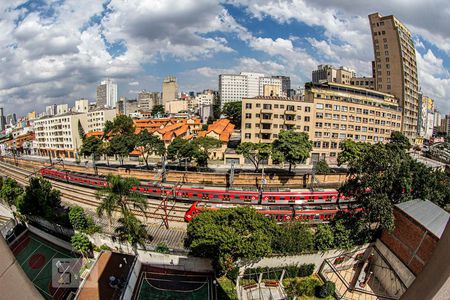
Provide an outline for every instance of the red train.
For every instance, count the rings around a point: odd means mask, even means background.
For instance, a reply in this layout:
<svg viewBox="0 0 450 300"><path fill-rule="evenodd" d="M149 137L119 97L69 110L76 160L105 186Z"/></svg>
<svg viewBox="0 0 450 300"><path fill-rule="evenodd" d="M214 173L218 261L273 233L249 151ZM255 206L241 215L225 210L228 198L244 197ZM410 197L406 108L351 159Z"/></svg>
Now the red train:
<svg viewBox="0 0 450 300"><path fill-rule="evenodd" d="M186 214L185 219L187 221L191 220L195 215L203 209L214 209L244 205L253 205L259 212L276 217L278 221L286 221L292 219L302 220L306 219L311 220L325 221L332 217L340 209L345 209L352 203L352 199L343 196L339 196L335 189L331 189L313 192L309 190L303 189L274 192L274 191L261 192L257 191L249 191L233 189L195 187L183 186L170 186L157 183L133 187L133 189L150 197L155 198L170 197L178 201L182 201L195 202ZM49 168L42 168L40 171L41 176L52 179L74 184L96 188L102 187L107 185L106 178L100 176L96 176L65 171Z"/></svg>

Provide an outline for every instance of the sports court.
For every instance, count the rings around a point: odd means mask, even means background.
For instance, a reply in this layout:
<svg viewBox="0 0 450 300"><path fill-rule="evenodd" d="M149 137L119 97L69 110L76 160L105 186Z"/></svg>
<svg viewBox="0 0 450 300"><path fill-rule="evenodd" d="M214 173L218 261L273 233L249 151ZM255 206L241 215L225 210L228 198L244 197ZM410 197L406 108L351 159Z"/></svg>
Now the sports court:
<svg viewBox="0 0 450 300"><path fill-rule="evenodd" d="M206 300L213 299L213 294L212 279L210 275L206 274L197 274L190 272L186 272L166 269L152 268L147 266L143 266L136 289L134 299L139 300L144 300L148 299L157 300Z"/></svg>
<svg viewBox="0 0 450 300"><path fill-rule="evenodd" d="M63 299L65 295L76 289L71 289L52 286L52 259L63 258L76 258L70 252L54 245L44 240L29 232L27 232L11 244L10 247L18 262L28 277L33 283L40 293L47 299Z"/></svg>

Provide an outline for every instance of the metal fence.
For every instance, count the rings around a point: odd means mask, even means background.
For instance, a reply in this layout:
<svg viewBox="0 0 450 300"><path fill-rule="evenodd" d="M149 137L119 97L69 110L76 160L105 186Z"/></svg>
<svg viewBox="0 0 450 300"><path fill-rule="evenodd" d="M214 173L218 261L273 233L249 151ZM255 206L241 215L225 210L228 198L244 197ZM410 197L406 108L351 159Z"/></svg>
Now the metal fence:
<svg viewBox="0 0 450 300"><path fill-rule="evenodd" d="M32 224L36 225L42 229L49 231L54 234L58 235L62 237L69 238L73 235L74 235L74 230L69 228L66 228L58 224L50 222L40 217L32 216L27 216L27 220Z"/></svg>

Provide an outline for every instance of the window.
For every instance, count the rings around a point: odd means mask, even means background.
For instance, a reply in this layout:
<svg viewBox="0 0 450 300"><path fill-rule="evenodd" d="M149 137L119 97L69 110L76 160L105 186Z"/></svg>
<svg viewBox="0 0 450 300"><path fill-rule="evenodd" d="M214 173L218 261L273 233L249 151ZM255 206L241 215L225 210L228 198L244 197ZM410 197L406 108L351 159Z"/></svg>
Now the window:
<svg viewBox="0 0 450 300"><path fill-rule="evenodd" d="M346 106L342 106L341 109L341 111L346 112L348 111L348 107Z"/></svg>
<svg viewBox="0 0 450 300"><path fill-rule="evenodd" d="M325 104L325 109L332 109L332 105L330 104Z"/></svg>
<svg viewBox="0 0 450 300"><path fill-rule="evenodd" d="M251 138L251 134L249 133L245 133L245 137L246 139L250 139Z"/></svg>
<svg viewBox="0 0 450 300"><path fill-rule="evenodd" d="M263 104L263 109L267 109L268 110L272 109L272 105L270 104Z"/></svg>
<svg viewBox="0 0 450 300"><path fill-rule="evenodd" d="M305 112L310 112L311 110L309 106L305 106Z"/></svg>
<svg viewBox="0 0 450 300"><path fill-rule="evenodd" d="M278 104L274 104L274 108L278 108L280 106Z"/></svg>
<svg viewBox="0 0 450 300"><path fill-rule="evenodd" d="M345 115L341 115L341 119L342 121L346 121L347 120L347 116Z"/></svg>
<svg viewBox="0 0 450 300"><path fill-rule="evenodd" d="M322 122L316 122L315 124L316 128L322 128L323 124Z"/></svg>
<svg viewBox="0 0 450 300"><path fill-rule="evenodd" d="M260 118L260 114L256 114L256 116L255 114L256 118Z"/></svg>
<svg viewBox="0 0 450 300"><path fill-rule="evenodd" d="M330 144L329 142L323 142L322 144L322 148L328 149Z"/></svg>
<svg viewBox="0 0 450 300"><path fill-rule="evenodd" d="M313 145L315 149L316 148L320 148L321 144L321 142L319 141L314 141Z"/></svg>
<svg viewBox="0 0 450 300"><path fill-rule="evenodd" d="M340 105L335 105L334 104L333 109L339 111L340 109Z"/></svg>
<svg viewBox="0 0 450 300"><path fill-rule="evenodd" d="M251 127L251 123L246 123L245 126L246 129L250 129Z"/></svg>
<svg viewBox="0 0 450 300"><path fill-rule="evenodd" d="M245 116L247 118L251 118L252 113L251 115L251 113L246 113Z"/></svg>
<svg viewBox="0 0 450 300"><path fill-rule="evenodd" d="M304 126L304 131L307 132L309 131L309 126Z"/></svg>
<svg viewBox="0 0 450 300"><path fill-rule="evenodd" d="M324 107L324 105L320 103L317 103L316 105L316 109L323 109Z"/></svg>
<svg viewBox="0 0 450 300"><path fill-rule="evenodd" d="M337 149L338 144L335 142L331 142L330 147L333 149Z"/></svg>
<svg viewBox="0 0 450 300"><path fill-rule="evenodd" d="M304 119L305 122L309 122L310 121L310 117L309 116L305 116Z"/></svg>
<svg viewBox="0 0 450 300"><path fill-rule="evenodd" d="M317 138L321 138L322 136L322 132L315 132L315 137Z"/></svg>
<svg viewBox="0 0 450 300"><path fill-rule="evenodd" d="M260 102L259 104L258 102L256 105L256 108L260 108L261 106Z"/></svg>
<svg viewBox="0 0 450 300"><path fill-rule="evenodd" d="M316 118L321 119L323 119L323 113L316 113Z"/></svg>
<svg viewBox="0 0 450 300"><path fill-rule="evenodd" d="M251 109L252 108L252 104L250 103L246 103L246 109Z"/></svg>

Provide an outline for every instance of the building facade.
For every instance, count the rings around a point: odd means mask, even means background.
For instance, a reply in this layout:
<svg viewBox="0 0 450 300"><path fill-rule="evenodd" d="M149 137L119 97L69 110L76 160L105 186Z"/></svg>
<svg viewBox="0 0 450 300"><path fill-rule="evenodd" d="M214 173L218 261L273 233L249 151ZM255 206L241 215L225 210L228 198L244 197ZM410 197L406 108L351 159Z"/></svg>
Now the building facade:
<svg viewBox="0 0 450 300"><path fill-rule="evenodd" d="M35 139L35 144L34 142L35 151L38 155L56 157L75 158L75 156L82 144L82 140L79 133L79 123L83 129L87 129L87 114L83 113L68 113L63 115L53 116L47 116L34 121Z"/></svg>
<svg viewBox="0 0 450 300"><path fill-rule="evenodd" d="M365 88L374 90L375 89L374 82L374 78L372 77L366 77L362 76L364 77L352 77L350 81L351 86L352 85L359 86Z"/></svg>
<svg viewBox="0 0 450 300"><path fill-rule="evenodd" d="M137 94L138 109L142 111L151 111L155 105L156 105L161 102L161 97L159 92L152 92L142 91Z"/></svg>
<svg viewBox="0 0 450 300"><path fill-rule="evenodd" d="M392 131L399 131L401 124L401 111L394 96L387 94L363 88L332 83L308 84L305 89L305 97L296 99L281 97L266 97L244 98L243 102L242 123L242 142L261 142L270 143L277 139L280 130L292 130L308 133L309 137L313 142L313 148L311 155L312 160L325 159L332 163L336 163L336 158L339 151L339 143L347 139L351 139L357 141L374 143L388 141Z"/></svg>
<svg viewBox="0 0 450 300"><path fill-rule="evenodd" d="M115 108L117 104L118 98L118 91L117 84L113 81L109 79L106 80L100 82L102 83L97 87L97 89L96 104L97 108Z"/></svg>
<svg viewBox="0 0 450 300"><path fill-rule="evenodd" d="M73 110L74 112L83 113L87 112L89 109L89 101L86 99L78 99L80 100L76 100L75 103Z"/></svg>
<svg viewBox="0 0 450 300"><path fill-rule="evenodd" d="M419 94L419 104L418 127L418 136L428 140L432 137L433 133L434 123L434 100L429 97Z"/></svg>
<svg viewBox="0 0 450 300"><path fill-rule="evenodd" d="M170 101L174 101L177 99L178 89L178 85L176 79L176 77L171 76L167 77L163 80L162 89L162 100L161 105L165 106L166 103Z"/></svg>
<svg viewBox="0 0 450 300"><path fill-rule="evenodd" d="M345 84L349 85L351 82L351 78L355 77L356 75L355 71L354 71L349 68L341 66L342 67L337 68L331 65L319 65L317 69L312 71L312 83L331 82L336 83Z"/></svg>
<svg viewBox="0 0 450 300"><path fill-rule="evenodd" d="M382 16L378 13L369 15L369 19L371 30L374 49L375 62L374 66L375 76L374 84L376 90L392 94L398 98L403 111L402 122L402 132L410 139L415 139L418 131L417 129L419 109L419 91L415 48L410 31L394 16Z"/></svg>
<svg viewBox="0 0 450 300"><path fill-rule="evenodd" d="M106 121L112 121L116 117L116 113L117 113L116 109L99 109L101 108L87 112L87 128L86 132L99 132L104 130L105 125Z"/></svg>

